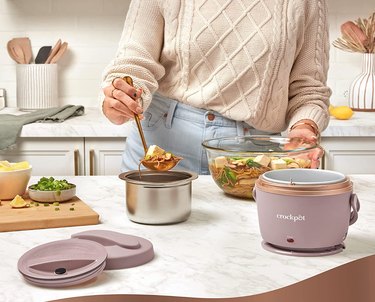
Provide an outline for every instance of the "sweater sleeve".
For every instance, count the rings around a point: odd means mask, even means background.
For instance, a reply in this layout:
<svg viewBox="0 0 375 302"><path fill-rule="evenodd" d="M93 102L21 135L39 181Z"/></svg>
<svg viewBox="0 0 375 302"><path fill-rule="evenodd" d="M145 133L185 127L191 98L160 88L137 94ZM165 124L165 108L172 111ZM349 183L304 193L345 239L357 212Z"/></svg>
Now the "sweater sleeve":
<svg viewBox="0 0 375 302"><path fill-rule="evenodd" d="M163 44L164 28L164 19L158 4L158 0L132 0L127 15L118 48L115 57L105 69L102 75L102 88L111 84L112 80L119 77L130 76L133 78L134 86L143 89L142 101L144 109L148 107L152 98L152 93L158 89L158 80L164 76L165 71L164 67L160 64L159 59Z"/></svg>
<svg viewBox="0 0 375 302"><path fill-rule="evenodd" d="M302 119L309 119L314 121L321 132L327 127L329 120L328 108L331 91L326 84L327 78L329 51L329 46L327 16L327 10L325 0L315 0L313 1L304 1L305 5L305 25L301 34L302 40L298 49L293 67L290 74L289 93L289 100L287 114L288 130L295 123Z"/></svg>

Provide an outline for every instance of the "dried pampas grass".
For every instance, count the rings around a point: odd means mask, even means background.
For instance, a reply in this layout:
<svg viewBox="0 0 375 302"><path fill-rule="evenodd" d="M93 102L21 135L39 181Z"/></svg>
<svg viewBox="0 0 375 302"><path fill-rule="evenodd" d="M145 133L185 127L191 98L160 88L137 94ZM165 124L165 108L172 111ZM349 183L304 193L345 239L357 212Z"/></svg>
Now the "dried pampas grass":
<svg viewBox="0 0 375 302"><path fill-rule="evenodd" d="M375 53L375 11L368 19L364 19L360 18L353 22L352 21L348 21L341 25L341 29L342 37L336 39L333 43L334 46L342 50L350 52Z"/></svg>

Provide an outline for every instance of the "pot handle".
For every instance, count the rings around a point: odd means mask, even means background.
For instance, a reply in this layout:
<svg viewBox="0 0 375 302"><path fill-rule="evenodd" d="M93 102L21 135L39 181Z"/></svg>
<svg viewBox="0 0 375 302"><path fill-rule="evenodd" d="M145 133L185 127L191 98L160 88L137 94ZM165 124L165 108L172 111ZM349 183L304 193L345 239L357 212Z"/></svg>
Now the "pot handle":
<svg viewBox="0 0 375 302"><path fill-rule="evenodd" d="M350 205L352 209L352 211L350 214L350 218L349 225L351 225L357 221L358 217L358 213L360 209L360 204L358 198L356 194L352 193L350 197Z"/></svg>

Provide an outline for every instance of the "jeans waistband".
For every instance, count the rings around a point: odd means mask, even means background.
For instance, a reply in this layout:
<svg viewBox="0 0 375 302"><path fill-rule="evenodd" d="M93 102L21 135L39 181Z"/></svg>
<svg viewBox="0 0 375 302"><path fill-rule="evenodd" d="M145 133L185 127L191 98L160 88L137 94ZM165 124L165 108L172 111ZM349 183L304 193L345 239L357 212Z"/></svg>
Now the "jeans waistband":
<svg viewBox="0 0 375 302"><path fill-rule="evenodd" d="M153 105L160 106L165 106L165 108L168 108L168 112L166 120L167 127L170 127L172 123L174 117L197 123L204 125L215 125L225 127L242 127L253 128L244 122L231 120L223 116L219 113L213 110L209 110L193 107L177 101L155 94L153 100Z"/></svg>

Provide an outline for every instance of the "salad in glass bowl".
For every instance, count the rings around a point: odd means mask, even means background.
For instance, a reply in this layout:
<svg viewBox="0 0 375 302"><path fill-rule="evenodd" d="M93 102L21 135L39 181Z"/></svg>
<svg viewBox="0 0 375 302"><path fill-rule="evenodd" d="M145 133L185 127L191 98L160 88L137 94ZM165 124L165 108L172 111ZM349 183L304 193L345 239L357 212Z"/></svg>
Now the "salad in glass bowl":
<svg viewBox="0 0 375 302"><path fill-rule="evenodd" d="M261 174L271 170L282 169L305 168L311 168L311 154L319 145L304 142L298 139L291 139L279 136L243 136L216 138L207 140L202 143L206 150L207 154L210 173L216 183L225 193L242 198L252 199L252 191L256 181Z"/></svg>

